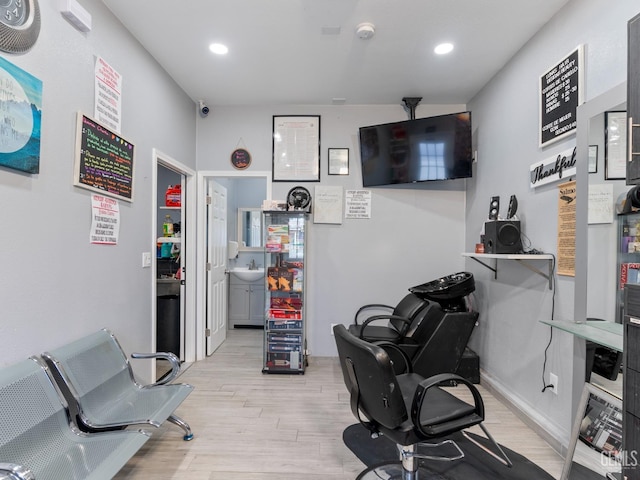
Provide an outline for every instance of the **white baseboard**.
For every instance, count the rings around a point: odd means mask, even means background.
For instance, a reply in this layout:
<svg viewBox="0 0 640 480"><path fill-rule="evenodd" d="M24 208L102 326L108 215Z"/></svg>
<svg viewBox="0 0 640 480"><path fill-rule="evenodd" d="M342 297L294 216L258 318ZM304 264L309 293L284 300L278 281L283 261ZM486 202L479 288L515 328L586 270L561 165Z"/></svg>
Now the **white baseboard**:
<svg viewBox="0 0 640 480"><path fill-rule="evenodd" d="M481 370L481 385L485 388L495 397L505 405L519 418L528 426L531 428L557 452L564 457L567 452L569 433L564 431L553 424L547 419L536 413L531 406L527 404L521 399L511 394L505 386L485 371Z"/></svg>

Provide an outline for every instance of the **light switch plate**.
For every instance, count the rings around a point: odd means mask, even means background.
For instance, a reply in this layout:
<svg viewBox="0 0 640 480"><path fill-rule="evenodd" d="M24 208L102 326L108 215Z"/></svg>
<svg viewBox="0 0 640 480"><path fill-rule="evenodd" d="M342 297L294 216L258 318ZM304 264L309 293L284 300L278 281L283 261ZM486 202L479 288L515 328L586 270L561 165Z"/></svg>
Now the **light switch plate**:
<svg viewBox="0 0 640 480"><path fill-rule="evenodd" d="M143 268L147 268L151 267L151 252L143 252L142 255L142 266Z"/></svg>

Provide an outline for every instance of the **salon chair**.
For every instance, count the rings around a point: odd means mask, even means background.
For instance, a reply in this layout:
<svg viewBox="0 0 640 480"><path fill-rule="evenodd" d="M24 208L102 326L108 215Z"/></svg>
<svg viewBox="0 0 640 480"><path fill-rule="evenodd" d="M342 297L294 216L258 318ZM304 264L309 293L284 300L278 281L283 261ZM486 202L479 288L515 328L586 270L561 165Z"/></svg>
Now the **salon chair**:
<svg viewBox="0 0 640 480"><path fill-rule="evenodd" d="M459 272L409 289L413 294L427 302L427 306L420 311L402 340L397 342L381 341L372 342L384 348L391 357L396 373L403 373L408 370L407 357L413 371L424 377L429 377L436 374L457 372L468 342L480 316L473 304L473 294L475 287L473 275L467 272Z"/></svg>
<svg viewBox="0 0 640 480"><path fill-rule="evenodd" d="M397 343L403 340L407 332L411 330L413 324L417 317L427 306L429 302L412 293L408 293L395 307L384 304L370 304L362 306L356 313L354 317L354 323L349 326L349 331L354 335L369 342L384 341ZM373 323L388 319L388 325L377 325ZM363 317L373 311L378 313L365 318Z"/></svg>
<svg viewBox="0 0 640 480"><path fill-rule="evenodd" d="M386 351L378 346L364 341L351 334L342 324L337 324L333 330L345 384L350 394L351 413L371 432L372 439L382 434L397 444L400 452L400 460L370 467L361 472L356 480L380 479L417 480L430 478L428 470L419 465L418 459L453 461L464 458L464 453L454 441L445 437L455 432L462 432L468 439L505 465L511 467L511 462L483 425L484 417L484 405L480 393L473 384L454 374L442 374L427 378L412 372L396 375L390 358ZM444 382L451 382L467 387L474 401L470 403L462 400L440 386ZM491 444L491 449L483 446L472 437L465 434L464 430L478 424ZM428 450L435 455L421 453Z"/></svg>

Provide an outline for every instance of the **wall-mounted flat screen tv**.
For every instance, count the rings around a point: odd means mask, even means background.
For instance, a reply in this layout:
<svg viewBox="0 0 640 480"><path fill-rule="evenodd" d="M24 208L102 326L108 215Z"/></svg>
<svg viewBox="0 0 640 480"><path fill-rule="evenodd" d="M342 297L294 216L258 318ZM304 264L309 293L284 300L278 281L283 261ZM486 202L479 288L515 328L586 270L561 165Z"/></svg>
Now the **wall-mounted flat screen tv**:
<svg viewBox="0 0 640 480"><path fill-rule="evenodd" d="M472 177L472 147L471 112L463 112L364 127L359 128L360 152L364 187L379 186L465 178Z"/></svg>

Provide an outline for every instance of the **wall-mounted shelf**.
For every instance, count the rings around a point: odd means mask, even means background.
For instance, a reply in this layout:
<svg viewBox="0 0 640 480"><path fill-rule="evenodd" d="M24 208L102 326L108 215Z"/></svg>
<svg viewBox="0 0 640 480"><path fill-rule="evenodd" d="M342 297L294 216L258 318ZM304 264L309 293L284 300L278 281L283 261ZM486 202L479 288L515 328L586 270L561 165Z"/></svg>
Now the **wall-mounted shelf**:
<svg viewBox="0 0 640 480"><path fill-rule="evenodd" d="M549 254L491 254L469 253L462 253L463 256L471 258L485 267L494 272L494 279L497 279L498 271L498 260L514 260L535 273L543 277L548 281L549 289L552 289L553 280L554 256ZM542 260L548 262L548 274L533 265L529 262ZM493 266L485 261L493 259Z"/></svg>
<svg viewBox="0 0 640 480"><path fill-rule="evenodd" d="M175 206L159 206L158 208L161 210L181 210L181 207Z"/></svg>

